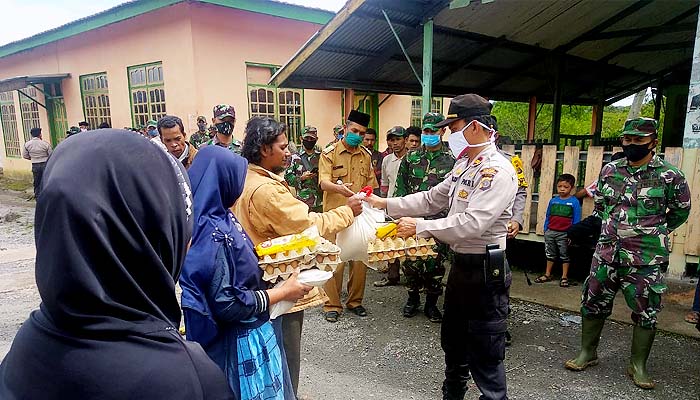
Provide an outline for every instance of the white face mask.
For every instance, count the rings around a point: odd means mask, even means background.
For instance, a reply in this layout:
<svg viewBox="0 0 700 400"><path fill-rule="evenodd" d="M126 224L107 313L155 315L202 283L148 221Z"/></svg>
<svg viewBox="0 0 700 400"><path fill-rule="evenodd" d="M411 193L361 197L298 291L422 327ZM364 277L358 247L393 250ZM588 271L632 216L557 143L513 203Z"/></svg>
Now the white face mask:
<svg viewBox="0 0 700 400"><path fill-rule="evenodd" d="M473 120L463 128L461 130L453 132L448 138L448 144L450 149L455 157L456 158L460 158L465 150L469 148L482 147L495 142L495 130L477 121ZM464 135L464 131L474 122L475 122L491 133L488 140L484 142L476 144L471 144Z"/></svg>

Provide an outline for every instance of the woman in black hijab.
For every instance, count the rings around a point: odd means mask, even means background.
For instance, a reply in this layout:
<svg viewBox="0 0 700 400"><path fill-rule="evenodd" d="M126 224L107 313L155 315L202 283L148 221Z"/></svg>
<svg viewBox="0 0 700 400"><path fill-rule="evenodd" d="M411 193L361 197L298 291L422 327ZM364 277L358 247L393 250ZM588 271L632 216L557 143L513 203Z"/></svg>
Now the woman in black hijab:
<svg viewBox="0 0 700 400"><path fill-rule="evenodd" d="M44 176L42 197L38 200L35 217L36 259L36 280L42 302L20 329L8 354L0 366L0 399L234 399L224 376L198 344L184 341L176 331L181 317L174 287L180 273L191 231L192 206L188 180L180 164L160 148L141 136L126 131L109 129L93 136L77 135L66 140L71 146L58 146L48 163Z"/></svg>

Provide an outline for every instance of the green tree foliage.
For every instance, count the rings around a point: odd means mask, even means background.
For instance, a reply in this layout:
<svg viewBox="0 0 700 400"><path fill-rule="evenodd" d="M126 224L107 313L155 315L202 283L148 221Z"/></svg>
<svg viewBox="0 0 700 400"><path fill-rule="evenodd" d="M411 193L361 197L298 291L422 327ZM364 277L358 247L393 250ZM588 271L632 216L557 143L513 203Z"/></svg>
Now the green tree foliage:
<svg viewBox="0 0 700 400"><path fill-rule="evenodd" d="M492 112L498 119L499 131L502 136L507 136L514 140L525 140L527 133L529 104L528 103L496 101ZM572 135L591 135L592 106L572 106L562 106L561 134ZM627 118L630 107L605 106L603 114L601 138L613 138L618 137ZM549 104L538 104L535 134L535 139L552 143L552 114L553 106ZM654 104L652 98L647 98L642 108L641 116L653 117L654 111ZM660 120L659 136L662 136L664 113L662 108Z"/></svg>

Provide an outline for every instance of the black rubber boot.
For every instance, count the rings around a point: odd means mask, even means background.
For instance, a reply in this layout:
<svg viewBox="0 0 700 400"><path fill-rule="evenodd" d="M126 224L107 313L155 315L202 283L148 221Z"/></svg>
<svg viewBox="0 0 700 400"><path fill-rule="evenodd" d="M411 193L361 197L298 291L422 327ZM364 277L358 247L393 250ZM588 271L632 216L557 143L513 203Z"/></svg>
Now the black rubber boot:
<svg viewBox="0 0 700 400"><path fill-rule="evenodd" d="M420 306L420 293L417 291L408 291L408 299L403 309L403 316L407 318L413 317L418 313Z"/></svg>
<svg viewBox="0 0 700 400"><path fill-rule="evenodd" d="M438 295L428 294L426 297L426 301L424 309L424 313L429 320L434 323L438 323L442 322L443 315L440 311L437 306Z"/></svg>
<svg viewBox="0 0 700 400"><path fill-rule="evenodd" d="M466 383L463 388L458 388L450 387L443 382L442 388L443 400L464 400L464 396L466 395L467 389Z"/></svg>
<svg viewBox="0 0 700 400"><path fill-rule="evenodd" d="M565 364L566 368L573 371L584 371L588 366L593 366L598 364L597 348L600 340L600 337L605 321L604 319L593 319L583 317L582 321L581 350L575 359L568 360Z"/></svg>
<svg viewBox="0 0 700 400"><path fill-rule="evenodd" d="M631 353L630 363L627 370L628 375L631 377L635 385L644 389L653 389L655 385L648 373L646 368L646 364L655 338L656 329L643 328L638 326L634 326Z"/></svg>

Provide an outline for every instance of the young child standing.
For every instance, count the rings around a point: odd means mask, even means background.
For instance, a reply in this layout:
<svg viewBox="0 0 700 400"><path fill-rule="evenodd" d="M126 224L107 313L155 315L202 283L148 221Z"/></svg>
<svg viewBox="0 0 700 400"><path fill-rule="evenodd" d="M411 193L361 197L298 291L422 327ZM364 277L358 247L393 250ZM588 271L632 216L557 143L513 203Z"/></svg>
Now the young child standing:
<svg viewBox="0 0 700 400"><path fill-rule="evenodd" d="M555 260L560 260L562 263L562 277L560 281L560 287L569 287L568 277L569 261L567 246L567 231L573 224L578 223L581 219L581 208L578 200L570 194L575 185L575 177L570 174L562 174L557 181L557 188L558 196L551 199L548 205L544 227L545 231L545 251L547 260L546 273L535 280L536 283L542 283L552 281L551 273Z"/></svg>

